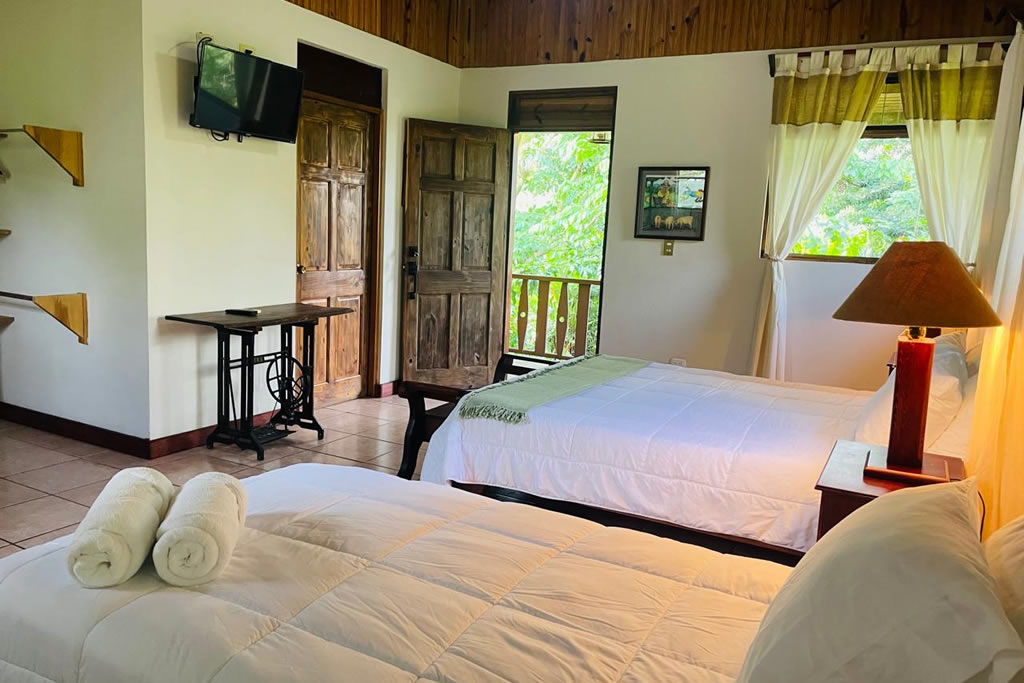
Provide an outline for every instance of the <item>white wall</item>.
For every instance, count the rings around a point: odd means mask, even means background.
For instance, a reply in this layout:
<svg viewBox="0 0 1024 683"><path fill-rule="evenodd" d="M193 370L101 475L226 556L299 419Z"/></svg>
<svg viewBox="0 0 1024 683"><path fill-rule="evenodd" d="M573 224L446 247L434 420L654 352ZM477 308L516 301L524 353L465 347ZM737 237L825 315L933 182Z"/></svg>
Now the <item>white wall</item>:
<svg viewBox="0 0 1024 683"><path fill-rule="evenodd" d="M381 381L397 379L402 162L405 118L457 119L460 75L458 69L280 0L142 0L148 231L151 436L155 438L212 423L215 415L215 351L213 334L161 319L167 314L258 305L294 300L296 148L292 145L249 139L242 143L214 143L206 133L187 126L187 116L192 104L191 79L195 72L195 32L204 31L226 46L248 43L261 56L294 66L300 40L371 64L385 70L386 147L385 156L383 338ZM276 348L276 329L261 334L262 349ZM265 396L256 410L271 408Z"/></svg>
<svg viewBox="0 0 1024 683"><path fill-rule="evenodd" d="M24 0L4 3L0 19L0 127L15 127L27 123L84 131L85 188L73 188L70 177L25 135L15 134L0 142L0 164L9 169L11 178L0 187L0 226L14 231L11 237L0 239L0 290L45 294L85 291L89 296L90 344L79 345L74 335L33 306L0 299L0 315L14 315L17 321L0 332L0 401L135 435L148 436L149 424L147 383L145 174L143 150L141 43L141 8L137 0L78 2L71 0Z"/></svg>
<svg viewBox="0 0 1024 683"><path fill-rule="evenodd" d="M663 361L683 356L693 366L748 373L754 325L765 263L759 256L766 186L772 85L764 52L558 65L464 70L459 113L464 123L505 126L509 90L618 85L600 350ZM790 295L791 380L875 389L885 377L885 362L895 341L891 330L831 321L831 314L866 271L862 265L786 263ZM661 241L633 239L637 170L640 165L710 165L706 235L705 242L676 242L674 257L660 256Z"/></svg>

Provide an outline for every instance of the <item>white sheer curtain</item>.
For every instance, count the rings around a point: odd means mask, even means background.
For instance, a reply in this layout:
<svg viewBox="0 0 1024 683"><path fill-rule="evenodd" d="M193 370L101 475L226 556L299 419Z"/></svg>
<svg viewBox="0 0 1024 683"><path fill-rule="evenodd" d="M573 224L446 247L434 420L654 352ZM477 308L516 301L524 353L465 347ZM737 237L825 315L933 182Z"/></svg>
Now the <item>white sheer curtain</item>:
<svg viewBox="0 0 1024 683"><path fill-rule="evenodd" d="M786 379L786 359L787 298L783 262L836 181L864 131L871 112L880 94L893 59L893 49L857 50L852 56L839 51L814 53L801 59L795 54L777 55L773 108L772 153L769 175L768 219L764 250L769 261L762 290L753 354L752 373L768 378Z"/></svg>
<svg viewBox="0 0 1024 683"><path fill-rule="evenodd" d="M895 49L895 58L900 80L905 117L926 217L932 237L949 244L963 261L970 265L976 262L985 194L990 168L997 99L1003 55L1002 45L994 44L987 59L979 59L979 44L957 44L947 46L944 60L941 45Z"/></svg>
<svg viewBox="0 0 1024 683"><path fill-rule="evenodd" d="M1020 492L1024 481L1024 278L1024 137L1020 136L1021 97L1024 90L1024 48L1019 27L1007 57L1001 84L997 134L997 154L1005 153L1005 160L993 160L993 177L990 181L988 203L984 216L989 222L983 231L986 239L979 254L978 270L983 286L1004 326L986 331L969 451L968 471L978 477L979 486L988 508L985 527L987 535L1024 513L1024 495ZM1016 153L1009 188L1010 198L1005 228L1000 229L1001 197L1005 200L1007 160L1014 160L1014 149Z"/></svg>

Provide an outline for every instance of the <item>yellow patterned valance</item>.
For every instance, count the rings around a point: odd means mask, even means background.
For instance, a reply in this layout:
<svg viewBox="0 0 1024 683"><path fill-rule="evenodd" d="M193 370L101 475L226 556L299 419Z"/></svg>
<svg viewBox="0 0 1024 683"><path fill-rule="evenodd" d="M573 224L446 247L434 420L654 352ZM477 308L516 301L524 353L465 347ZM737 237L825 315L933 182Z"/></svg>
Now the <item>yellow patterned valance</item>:
<svg viewBox="0 0 1024 683"><path fill-rule="evenodd" d="M858 50L852 54L840 51L814 52L809 55L785 54L776 56L776 73L774 84L772 123L777 125L840 124L844 121L864 122L868 120L882 92L887 74L891 67L894 52L890 49Z"/></svg>
<svg viewBox="0 0 1024 683"><path fill-rule="evenodd" d="M911 119L956 121L994 119L1001 76L1003 50L1001 45L994 45L987 59L979 59L977 44L949 45L943 60L941 46L898 48L896 54L905 119Z"/></svg>

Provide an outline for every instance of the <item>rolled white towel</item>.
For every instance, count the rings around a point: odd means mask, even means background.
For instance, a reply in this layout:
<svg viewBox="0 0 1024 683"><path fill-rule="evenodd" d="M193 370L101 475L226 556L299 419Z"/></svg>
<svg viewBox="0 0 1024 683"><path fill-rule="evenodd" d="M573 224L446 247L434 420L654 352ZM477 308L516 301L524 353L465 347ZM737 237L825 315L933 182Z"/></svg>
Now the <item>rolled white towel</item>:
<svg viewBox="0 0 1024 683"><path fill-rule="evenodd" d="M109 587L123 583L135 575L148 555L154 543L156 532L173 496L173 485L163 474L151 468L137 467L122 470L113 476L103 489L79 525L68 549L67 561L69 572L82 585L91 588Z"/></svg>
<svg viewBox="0 0 1024 683"><path fill-rule="evenodd" d="M223 473L212 472L199 475L188 481L178 493L166 517L157 530L153 558L158 575L167 583L178 586L192 586L212 581L229 561L245 520L247 496L244 486L235 478Z"/></svg>

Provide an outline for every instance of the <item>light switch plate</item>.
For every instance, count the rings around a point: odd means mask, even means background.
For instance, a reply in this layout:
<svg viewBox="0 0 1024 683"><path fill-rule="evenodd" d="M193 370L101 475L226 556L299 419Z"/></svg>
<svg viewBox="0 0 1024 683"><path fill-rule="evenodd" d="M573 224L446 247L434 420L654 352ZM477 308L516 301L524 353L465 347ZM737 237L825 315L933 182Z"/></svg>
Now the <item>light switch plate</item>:
<svg viewBox="0 0 1024 683"><path fill-rule="evenodd" d="M196 32L195 37L196 35L196 42L199 42L205 38L213 39L213 35L200 32Z"/></svg>
<svg viewBox="0 0 1024 683"><path fill-rule="evenodd" d="M687 361L682 358L674 357L670 359L670 364L681 367L687 367Z"/></svg>
<svg viewBox="0 0 1024 683"><path fill-rule="evenodd" d="M671 256L674 252L674 241L670 240L663 240L662 254L666 256Z"/></svg>

